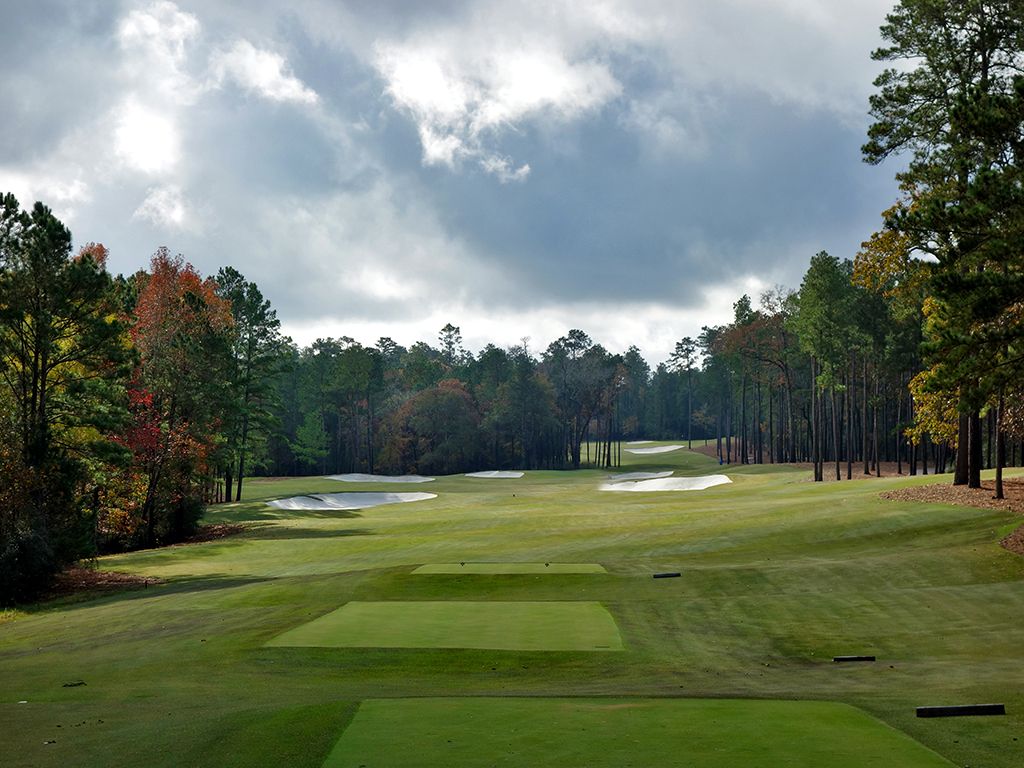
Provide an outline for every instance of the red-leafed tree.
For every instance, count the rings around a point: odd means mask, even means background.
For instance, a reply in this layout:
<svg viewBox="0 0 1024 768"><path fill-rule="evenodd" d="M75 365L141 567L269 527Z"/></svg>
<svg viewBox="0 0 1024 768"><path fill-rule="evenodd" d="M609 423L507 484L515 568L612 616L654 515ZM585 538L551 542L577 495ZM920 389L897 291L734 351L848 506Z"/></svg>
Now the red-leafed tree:
<svg viewBox="0 0 1024 768"><path fill-rule="evenodd" d="M130 397L133 422L122 438L134 455L134 471L146 487L137 515L144 543L151 546L159 542L179 540L191 531L203 510L204 490L211 472L210 462L219 446L218 436L227 401L224 361L230 347L232 319L230 302L217 295L215 281L203 277L180 256L171 256L167 248L160 248L152 258L150 272L135 275L137 298L131 335L141 360L131 383Z"/></svg>

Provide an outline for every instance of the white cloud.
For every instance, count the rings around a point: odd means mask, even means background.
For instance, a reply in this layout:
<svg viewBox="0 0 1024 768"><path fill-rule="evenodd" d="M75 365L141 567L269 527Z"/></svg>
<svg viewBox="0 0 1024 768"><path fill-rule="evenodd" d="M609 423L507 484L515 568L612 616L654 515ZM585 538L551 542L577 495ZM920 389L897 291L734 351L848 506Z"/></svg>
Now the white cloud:
<svg viewBox="0 0 1024 768"><path fill-rule="evenodd" d="M194 15L182 12L173 2L163 1L151 3L145 10L137 9L128 13L119 25L118 36L123 45L153 50L159 56L172 62L181 62L185 54L185 44L199 32L200 24Z"/></svg>
<svg viewBox="0 0 1024 768"><path fill-rule="evenodd" d="M507 158L494 155L482 157L480 163L485 171L494 175L503 183L516 182L524 181L528 176L530 172L530 168L529 164L525 164L517 168L513 168L511 160Z"/></svg>
<svg viewBox="0 0 1024 768"><path fill-rule="evenodd" d="M172 185L151 188L143 202L133 213L133 217L147 220L162 228L179 230L189 228L194 222L190 214L189 208L179 187Z"/></svg>
<svg viewBox="0 0 1024 768"><path fill-rule="evenodd" d="M892 0L837 3L832 0L723 0L714 4L698 0L602 0L583 4L566 0L528 0L512 4L496 0L479 0L401 36L378 36L371 58L395 107L413 118L421 139L423 164L455 167L468 157L507 181L501 161L502 132L520 130L536 122L578 121L624 95L629 106L619 124L644 135L658 151L694 156L706 152L708 117L703 108L720 96L743 98L756 92L775 102L802 109L829 112L847 124L862 124L871 81L879 68L867 56L878 40L875 33ZM626 72L635 64L658 73L663 82L648 93L626 92ZM366 47L354 37L369 35L351 18L346 43L359 50Z"/></svg>
<svg viewBox="0 0 1024 768"><path fill-rule="evenodd" d="M504 181L522 180L530 172L528 163L513 169L514 162L492 146L503 130L514 130L531 121L570 122L595 111L619 95L623 89L606 64L596 59L572 59L562 51L537 45L521 49L515 41L496 39L468 46L441 45L433 41L384 42L378 45L375 66L386 82L386 91L397 108L410 114L418 126L425 164L455 166L464 158L475 158L483 169Z"/></svg>
<svg viewBox="0 0 1024 768"><path fill-rule="evenodd" d="M747 275L729 283L707 286L700 304L688 308L649 303L619 304L611 312L606 303L582 301L557 305L497 308L464 299L437 306L426 304L421 311L406 317L369 318L365 315L300 321L286 321L284 330L299 344L309 344L319 337L346 335L371 346L380 336L388 336L407 346L418 341L435 342L439 329L448 322L460 327L466 348L476 352L489 343L502 347L518 346L523 338L528 338L531 351L538 355L550 343L574 328L580 328L613 353L622 353L635 344L652 366L668 360L678 340L685 336L698 337L702 326L726 324L733 320L732 304L745 292L756 302L767 284L755 276Z"/></svg>
<svg viewBox="0 0 1024 768"><path fill-rule="evenodd" d="M424 316L451 304L485 303L513 281L503 265L484 258L471 244L448 231L427 198L382 179L359 191L335 192L318 198L304 197L282 201L275 198L250 199L245 202L252 224L247 234L231 243L231 248L246 254L245 275L258 283L275 306L288 306L293 323L310 323L312 318L323 318L324 333L330 332L331 323L360 323L365 317L385 317L401 324L403 316ZM302 279L280 280L283 262L289 273ZM489 295L477 295L478 286L484 286Z"/></svg>
<svg viewBox="0 0 1024 768"><path fill-rule="evenodd" d="M693 0L679 5L661 0L641 0L636 7L659 15L660 25L648 29L645 45L677 80L695 91L740 93L745 91L762 93L776 102L800 108L828 112L846 121L862 120L871 83L879 67L870 61L869 52L878 44L877 29L891 8L893 0L866 0L842 4L828 0L724 0L711 4Z"/></svg>
<svg viewBox="0 0 1024 768"><path fill-rule="evenodd" d="M30 209L36 201L41 201L53 210L54 214L66 223L74 218L80 206L91 201L92 195L89 185L73 170L66 169L64 174L54 175L44 168L36 168L28 172L0 167L0 192L9 192L15 195L22 209Z"/></svg>
<svg viewBox="0 0 1024 768"><path fill-rule="evenodd" d="M132 99L121 107L114 134L116 154L129 168L148 174L162 174L174 169L181 155L180 139L174 119Z"/></svg>
<svg viewBox="0 0 1024 768"><path fill-rule="evenodd" d="M447 61L447 52L443 50L419 49L400 46L382 45L379 50L377 66L388 82L387 90L398 105L411 111L415 116L436 125L455 126L465 121L471 103L479 98L472 83L462 80Z"/></svg>
<svg viewBox="0 0 1024 768"><path fill-rule="evenodd" d="M285 57L273 52L259 49L247 40L239 40L229 49L215 53L211 60L211 73L215 83L220 84L230 79L246 90L253 91L273 101L312 104L318 103L318 95L290 72Z"/></svg>
<svg viewBox="0 0 1024 768"><path fill-rule="evenodd" d="M597 61L570 62L561 51L538 49L526 51L514 50L495 55L483 62L483 96L472 115L471 127L474 133L493 128L516 124L519 120L545 112L567 121L597 109L621 93L621 86L604 63Z"/></svg>
<svg viewBox="0 0 1024 768"><path fill-rule="evenodd" d="M164 0L127 13L118 27L117 37L125 57L125 72L147 96L182 104L192 104L201 91L201 87L188 71L188 47L199 35L201 26L196 16L182 11L172 2Z"/></svg>

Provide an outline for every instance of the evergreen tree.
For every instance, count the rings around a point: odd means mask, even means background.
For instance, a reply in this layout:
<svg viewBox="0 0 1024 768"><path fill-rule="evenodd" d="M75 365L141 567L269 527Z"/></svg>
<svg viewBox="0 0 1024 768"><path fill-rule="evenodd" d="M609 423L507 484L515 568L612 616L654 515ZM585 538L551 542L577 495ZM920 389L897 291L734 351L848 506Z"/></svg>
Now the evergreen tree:
<svg viewBox="0 0 1024 768"><path fill-rule="evenodd" d="M980 486L981 438L979 411L990 397L995 383L990 376L1003 349L997 344L979 348L986 335L985 318L1012 304L1021 287L1018 229L1021 195L1019 184L1010 183L1020 168L1019 74L1024 62L1024 14L1017 0L901 0L880 30L887 45L872 54L878 60L905 63L888 69L874 82L879 91L871 97L872 124L863 152L867 162L877 163L894 154L910 154L907 169L896 175L909 196L887 215L887 228L908 236L910 249L934 257L928 284L933 334L925 348L935 384L957 393L960 413L956 482Z"/></svg>
<svg viewBox="0 0 1024 768"><path fill-rule="evenodd" d="M242 486L253 438L265 437L277 423L274 413L278 405L277 379L282 370L282 348L288 341L282 337L277 315L255 284L247 281L234 267L224 267L217 274L217 294L230 302L233 321L231 336L231 355L228 362L230 410L225 419L227 430L226 439L231 458L236 462L237 474L228 469L226 473L227 497L231 496L233 473L236 478L235 500L241 500Z"/></svg>
<svg viewBox="0 0 1024 768"><path fill-rule="evenodd" d="M125 419L124 380L131 358L111 279L105 268L106 251L100 246L88 246L72 257L70 231L40 202L30 211L22 211L13 195L0 196L0 373L5 411L3 433L16 447L0 464L0 484L16 492L0 512L0 602L26 596L40 587L59 566L90 552L95 512L86 493L100 465L124 457L110 435Z"/></svg>

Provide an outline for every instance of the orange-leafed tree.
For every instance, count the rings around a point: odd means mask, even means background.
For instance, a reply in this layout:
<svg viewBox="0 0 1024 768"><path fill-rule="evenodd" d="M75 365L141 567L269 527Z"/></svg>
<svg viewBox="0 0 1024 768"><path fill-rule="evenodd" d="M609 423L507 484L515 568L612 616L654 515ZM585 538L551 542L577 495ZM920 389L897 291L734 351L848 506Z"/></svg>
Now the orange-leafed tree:
<svg viewBox="0 0 1024 768"><path fill-rule="evenodd" d="M220 445L219 432L227 405L224 364L230 348L232 321L230 302L217 295L215 281L202 278L192 265L161 247L152 258L150 272L135 275L137 297L131 334L140 358L129 390L133 424L122 437L134 454L134 470L143 480L145 492L138 510L142 542L150 546L162 542L179 540L191 532L201 514L212 462Z"/></svg>

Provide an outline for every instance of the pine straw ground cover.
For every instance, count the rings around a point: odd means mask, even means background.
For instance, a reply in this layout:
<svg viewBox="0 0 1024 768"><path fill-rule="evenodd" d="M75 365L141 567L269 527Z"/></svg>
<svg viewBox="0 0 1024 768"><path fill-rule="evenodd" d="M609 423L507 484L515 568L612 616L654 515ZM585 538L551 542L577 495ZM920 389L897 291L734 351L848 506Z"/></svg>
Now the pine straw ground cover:
<svg viewBox="0 0 1024 768"><path fill-rule="evenodd" d="M954 486L950 482L898 489L881 493L882 498L900 501L914 501L926 503L940 503L987 509L1003 510L1024 515L1024 479L1003 479L1004 499L995 499L995 480L986 480L982 482L981 488L973 489L966 486ZM1006 549L1020 555L1024 555L1024 524L1000 541Z"/></svg>
<svg viewBox="0 0 1024 768"><path fill-rule="evenodd" d="M117 592L142 589L164 583L163 579L124 572L102 570L84 561L67 567L55 577L54 582L42 597L43 603L51 601L74 602ZM238 524L219 523L200 526L197 531L178 546L209 542L239 534L246 530L249 526Z"/></svg>
<svg viewBox="0 0 1024 768"><path fill-rule="evenodd" d="M134 574L99 570L81 565L76 565L67 568L57 575L51 588L44 599L49 600L76 596L89 597L126 590L143 588L162 583L160 578L142 576Z"/></svg>

